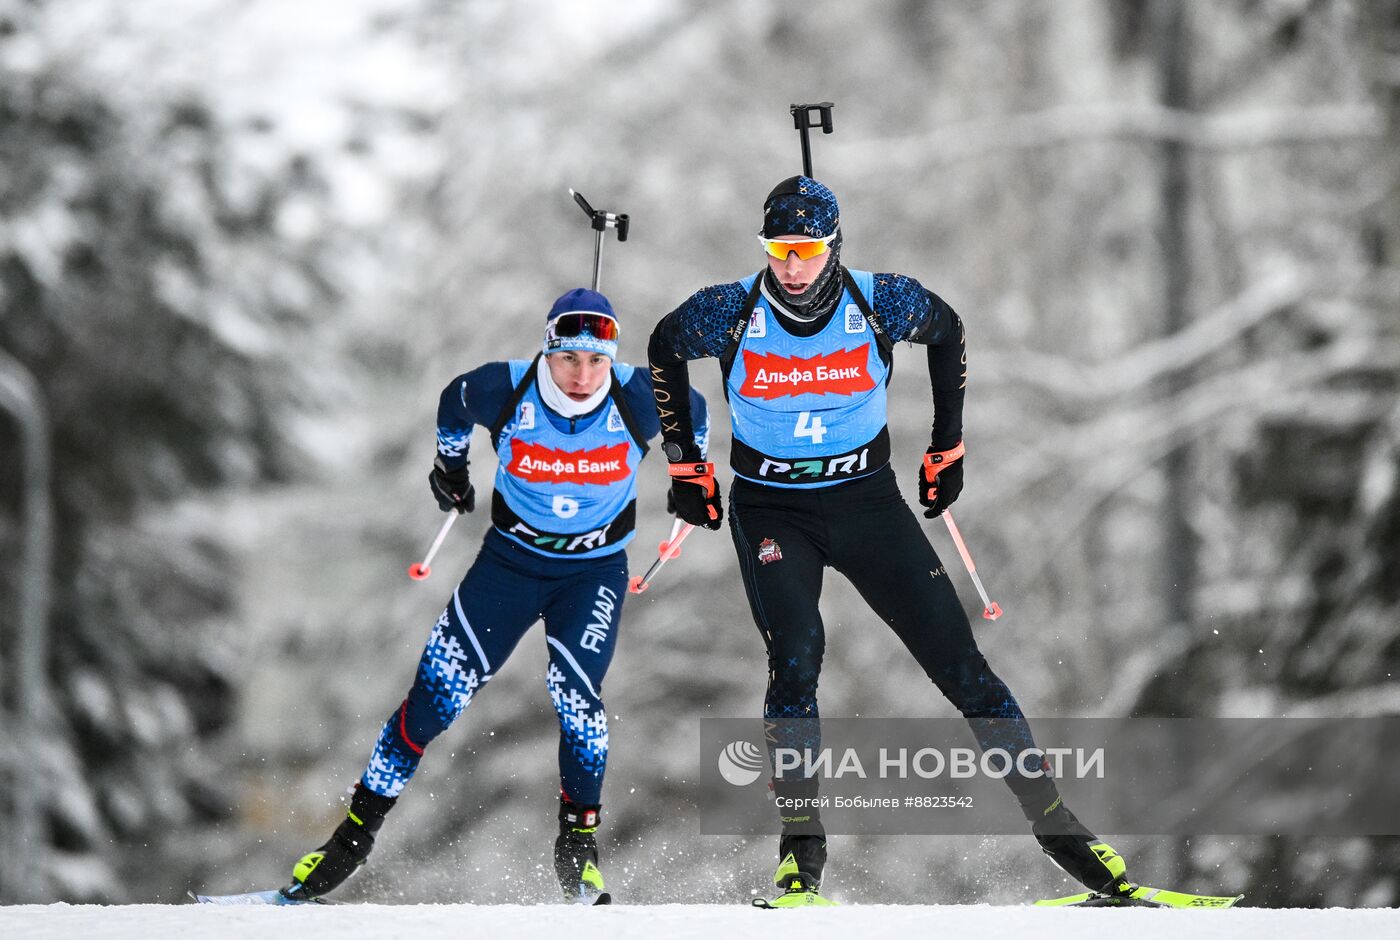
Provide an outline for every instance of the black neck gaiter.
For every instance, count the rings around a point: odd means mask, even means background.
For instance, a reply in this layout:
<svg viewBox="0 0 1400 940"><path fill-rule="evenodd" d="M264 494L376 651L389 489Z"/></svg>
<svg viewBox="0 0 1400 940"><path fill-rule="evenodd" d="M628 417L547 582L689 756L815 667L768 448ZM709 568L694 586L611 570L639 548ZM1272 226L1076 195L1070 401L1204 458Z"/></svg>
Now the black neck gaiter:
<svg viewBox="0 0 1400 940"><path fill-rule="evenodd" d="M840 253L842 238L839 232L829 248L830 257L815 281L800 295L790 294L778 281L770 267L765 270L764 277L768 293L784 307L786 312L803 321L811 321L829 314L835 309L842 292L842 279L840 275Z"/></svg>

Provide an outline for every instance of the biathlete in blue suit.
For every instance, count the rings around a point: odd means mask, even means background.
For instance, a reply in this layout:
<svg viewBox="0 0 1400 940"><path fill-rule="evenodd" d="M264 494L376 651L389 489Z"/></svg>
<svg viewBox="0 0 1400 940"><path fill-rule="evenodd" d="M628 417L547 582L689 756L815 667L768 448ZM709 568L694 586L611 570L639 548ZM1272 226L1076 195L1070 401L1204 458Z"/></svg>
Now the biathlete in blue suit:
<svg viewBox="0 0 1400 940"><path fill-rule="evenodd" d="M318 898L337 887L366 861L382 822L413 775L428 745L462 713L476 693L500 670L525 632L542 617L549 654L546 684L559 718L560 830L555 843L556 870L566 896L575 900L604 896L596 839L608 745L608 722L600 691L615 647L629 572L624 546L632 539L636 513L636 470L659 426L648 372L615 361L620 325L606 296L578 288L559 297L548 314L543 349L532 361L491 362L454 379L442 393L438 413L437 454L430 477L431 490L444 512L471 512L477 499L468 472L468 445L474 425L487 429L499 460L491 506L492 525L477 557L431 630L411 689L383 726L344 820L325 844L298 861L285 894L292 898ZM702 455L707 449L708 424L704 399L693 392L687 400L696 417L688 445Z"/></svg>
<svg viewBox="0 0 1400 940"><path fill-rule="evenodd" d="M730 526L750 607L768 653L769 681L763 710L770 748L819 749L820 729L816 695L824 648L824 630L818 606L825 567L846 575L875 613L890 626L936 686L968 720L983 749L1001 748L1019 761L1006 778L1045 853L1091 889L1120 894L1126 885L1124 861L1066 809L1044 764L1021 773L1019 757L1034 758L1034 742L1019 703L981 654L947 573L898 490L890 464L886 395L894 342L906 340L926 347L934 404L931 442L920 465L918 492L927 516L936 516L957 498L963 483L962 413L967 361L962 323L949 305L906 275L849 270L839 263L842 242L837 201L828 187L803 175L783 181L767 196L760 236L768 268L740 281L702 289L659 322L650 340L649 358L677 513L689 523L718 529L723 512L714 470L693 443L688 360L719 358L732 420ZM773 781L783 825L775 883L784 890L775 907L824 903L817 891L828 851L816 803L816 779L786 777Z"/></svg>

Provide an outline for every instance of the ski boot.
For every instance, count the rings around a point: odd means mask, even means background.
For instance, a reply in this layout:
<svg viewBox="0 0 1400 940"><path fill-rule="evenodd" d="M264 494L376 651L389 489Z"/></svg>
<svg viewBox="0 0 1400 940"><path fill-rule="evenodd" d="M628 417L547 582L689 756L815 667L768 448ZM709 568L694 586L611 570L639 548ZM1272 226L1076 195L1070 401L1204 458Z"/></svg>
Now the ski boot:
<svg viewBox="0 0 1400 940"><path fill-rule="evenodd" d="M784 834L780 840L779 854L782 860L774 875L774 884L784 892L773 899L753 898L753 905L760 908L775 909L811 906L836 906L834 902L819 895L820 880L827 856L825 834Z"/></svg>
<svg viewBox="0 0 1400 940"><path fill-rule="evenodd" d="M578 905L603 905L611 903L611 896L606 892L603 878L598 867L598 851L595 833L598 825L600 809L598 805L584 806L561 799L559 815L560 831L554 846L555 870L566 899Z"/></svg>
<svg viewBox="0 0 1400 940"><path fill-rule="evenodd" d="M357 783L346 819L342 821L326 843L301 858L294 867L291 884L280 891L288 901L306 901L318 899L341 885L365 863L373 846L375 835L382 825L385 816L397 801L397 797L385 797L374 793Z"/></svg>
<svg viewBox="0 0 1400 940"><path fill-rule="evenodd" d="M1032 827L1033 834L1045 854L1066 873L1086 886L1095 894L1107 897L1127 897L1137 887L1125 878L1126 863L1113 848L1092 834L1058 798Z"/></svg>

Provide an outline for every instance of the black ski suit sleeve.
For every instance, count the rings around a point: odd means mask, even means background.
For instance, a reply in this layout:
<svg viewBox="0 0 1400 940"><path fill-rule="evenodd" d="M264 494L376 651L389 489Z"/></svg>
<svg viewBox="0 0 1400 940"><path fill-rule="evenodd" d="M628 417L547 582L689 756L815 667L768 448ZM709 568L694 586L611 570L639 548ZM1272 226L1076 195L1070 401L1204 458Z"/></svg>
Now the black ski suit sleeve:
<svg viewBox="0 0 1400 940"><path fill-rule="evenodd" d="M902 274L875 274L872 308L894 342L905 340L926 346L934 410L931 434L931 447L936 451L949 450L963 437L962 418L966 381L966 350L963 324L954 310L939 296L923 287L917 280Z"/></svg>
<svg viewBox="0 0 1400 940"><path fill-rule="evenodd" d="M640 431L649 441L660 432L659 418L656 410L652 380L648 370L640 367L635 369L632 376L623 386L623 392L636 419ZM694 430L693 440L702 457L708 452L709 424L708 407L705 399L699 391L692 388L689 397L690 412Z"/></svg>
<svg viewBox="0 0 1400 940"><path fill-rule="evenodd" d="M687 363L695 359L721 356L728 342L728 333L743 308L747 294L739 282L704 288L659 321L651 336L648 347L649 370L663 441L680 447L681 461L701 461L705 456L697 441Z"/></svg>

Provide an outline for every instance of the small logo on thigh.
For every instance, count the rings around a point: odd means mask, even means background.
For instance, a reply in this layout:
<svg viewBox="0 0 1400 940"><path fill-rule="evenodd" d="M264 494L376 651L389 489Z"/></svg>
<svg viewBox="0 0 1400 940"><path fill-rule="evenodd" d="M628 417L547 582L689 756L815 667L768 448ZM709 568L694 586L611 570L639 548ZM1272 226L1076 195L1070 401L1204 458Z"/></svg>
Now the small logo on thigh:
<svg viewBox="0 0 1400 940"><path fill-rule="evenodd" d="M938 568L929 572L932 579L935 579L946 576L946 568L940 565Z"/></svg>
<svg viewBox="0 0 1400 940"><path fill-rule="evenodd" d="M761 542L758 548L758 558L761 564L766 565L772 562L780 561L783 556L779 545L772 538L765 538Z"/></svg>

